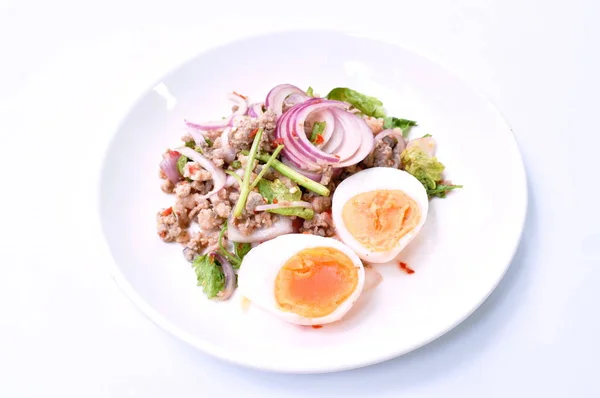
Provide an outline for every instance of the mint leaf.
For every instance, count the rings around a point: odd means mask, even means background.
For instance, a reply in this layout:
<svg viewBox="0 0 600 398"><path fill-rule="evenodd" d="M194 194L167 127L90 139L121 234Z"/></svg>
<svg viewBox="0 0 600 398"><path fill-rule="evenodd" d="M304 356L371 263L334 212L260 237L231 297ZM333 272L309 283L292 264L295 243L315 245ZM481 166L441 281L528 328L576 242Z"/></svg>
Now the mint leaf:
<svg viewBox="0 0 600 398"><path fill-rule="evenodd" d="M276 200L277 202L288 201L288 202L301 200L302 194L301 190L296 185L292 188L288 187L278 179L271 181L262 179L258 184L259 193L271 204ZM289 216L296 216L305 219L312 219L314 215L314 211L312 209L297 207L290 208L266 210L269 212ZM291 189L294 192L290 192Z"/></svg>
<svg viewBox="0 0 600 398"><path fill-rule="evenodd" d="M213 256L207 254L202 256L197 256L194 260L192 264L196 274L198 286L202 286L204 292L210 300L217 296L219 292L223 291L225 287L225 277L222 271L220 264L215 260Z"/></svg>
<svg viewBox="0 0 600 398"><path fill-rule="evenodd" d="M319 144L319 137L322 136L322 135L325 130L326 126L326 121L321 121L323 122L315 122L313 125L312 132L310 137L310 141L314 144ZM321 139L321 143L323 141L322 137Z"/></svg>
<svg viewBox="0 0 600 398"><path fill-rule="evenodd" d="M338 87L330 91L326 98L328 99L346 102L352 105L366 115L379 118L385 116L385 111L383 107L383 103L375 97L368 96L348 88Z"/></svg>
<svg viewBox="0 0 600 398"><path fill-rule="evenodd" d="M400 128L405 139L408 135L409 131L412 126L417 126L417 123L415 121L393 117L385 117L384 120L383 128L386 129Z"/></svg>

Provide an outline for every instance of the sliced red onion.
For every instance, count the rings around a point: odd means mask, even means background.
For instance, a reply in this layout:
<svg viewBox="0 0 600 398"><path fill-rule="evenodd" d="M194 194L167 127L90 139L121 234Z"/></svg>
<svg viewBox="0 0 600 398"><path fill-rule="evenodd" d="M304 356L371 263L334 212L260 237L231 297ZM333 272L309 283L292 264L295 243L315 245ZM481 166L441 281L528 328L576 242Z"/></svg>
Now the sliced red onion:
<svg viewBox="0 0 600 398"><path fill-rule="evenodd" d="M293 94L297 94L301 96L305 96L305 100L310 98L304 91L297 87L290 84L280 84L282 85L275 86L268 94L265 101L265 106L272 109L277 116L281 116L283 113L283 104L285 99L289 96Z"/></svg>
<svg viewBox="0 0 600 398"><path fill-rule="evenodd" d="M251 105L250 105L248 109L248 116L256 118L264 114L263 109L262 110L263 104L261 103L255 103Z"/></svg>
<svg viewBox="0 0 600 398"><path fill-rule="evenodd" d="M305 208L312 208L312 204L308 202L302 201L283 201L273 204L269 204L256 206L255 211L264 211L277 209L294 208L298 207Z"/></svg>
<svg viewBox="0 0 600 398"><path fill-rule="evenodd" d="M270 227L265 227L256 229L249 235L243 235L239 229L235 225L233 217L230 217L228 224L228 239L235 242L244 243L259 242L269 240L281 235L288 234L293 232L293 225L290 217L281 216L275 221L274 221Z"/></svg>
<svg viewBox="0 0 600 398"><path fill-rule="evenodd" d="M348 106L345 102L327 100L316 98L312 98L301 104L296 105L278 119L276 133L277 138L281 138L285 146L282 152L285 157L295 168L316 172L322 171L324 167L329 165L335 168L344 167L355 164L363 160L371 151L373 147L373 136L371 130L363 119L347 111ZM308 120L314 120L313 113L326 111L332 115L334 122L329 121L333 128L326 144L321 149L312 144L306 134L304 125ZM319 113L324 117L326 113Z"/></svg>
<svg viewBox="0 0 600 398"><path fill-rule="evenodd" d="M231 117L225 119L216 121L208 121L200 123L196 123L186 120L184 120L186 124L189 128L201 131L212 131L221 130L228 126L231 121Z"/></svg>
<svg viewBox="0 0 600 398"><path fill-rule="evenodd" d="M235 289L236 283L236 276L233 268L230 262L223 256L217 252L212 252L210 255L217 259L221 266L224 275L225 281L225 286L223 291L219 292L215 299L215 300L224 301L229 299L233 294Z"/></svg>
<svg viewBox="0 0 600 398"><path fill-rule="evenodd" d="M382 275L376 270L369 266L364 266L365 276L365 280L363 288L363 292L375 289L382 281L383 279Z"/></svg>
<svg viewBox="0 0 600 398"><path fill-rule="evenodd" d="M218 167L211 161L196 151L190 148L186 147L182 147L178 149L181 154L194 161L200 164L201 167L210 172L213 179L213 189L209 192L201 197L208 198L215 194L219 191L225 186L226 180L226 175L222 169Z"/></svg>
<svg viewBox="0 0 600 398"><path fill-rule="evenodd" d="M386 137L393 137L397 139L397 146L399 146L398 152L401 153L406 147L406 142L404 138L400 129L387 129L382 131L374 137L374 144Z"/></svg>
<svg viewBox="0 0 600 398"><path fill-rule="evenodd" d="M226 187L228 188L237 184L239 184L238 180L234 177L230 175L227 175L225 186ZM244 169L237 169L235 173L242 178L244 173Z"/></svg>
<svg viewBox="0 0 600 398"><path fill-rule="evenodd" d="M283 163L294 170L308 178L314 181L318 182L321 180L322 174L318 172L308 171L297 167L285 157L281 158L282 163Z"/></svg>
<svg viewBox="0 0 600 398"><path fill-rule="evenodd" d="M224 159L229 163L230 163L235 159L236 155L236 153L234 149L230 147L229 140L229 135L231 130L232 129L228 127L223 130L223 131L220 136L220 138L221 148L224 154Z"/></svg>
<svg viewBox="0 0 600 398"><path fill-rule="evenodd" d="M198 123L192 122L188 120L184 120L190 134L195 138L195 134L199 139L203 131L213 131L222 130L233 125L235 117L241 115L245 115L248 109L248 107L245 99L235 94L228 94L227 98L234 103L238 107L237 111L225 119L213 121L209 121Z"/></svg>
<svg viewBox="0 0 600 398"><path fill-rule="evenodd" d="M235 104L238 108L234 113L234 115L246 115L246 114L248 110L248 106L245 98L241 97L240 95L234 94L228 94L227 98Z"/></svg>
<svg viewBox="0 0 600 398"><path fill-rule="evenodd" d="M160 164L161 170L165 173L167 177L173 184L177 184L181 177L181 175L178 170L177 163L178 159L180 158L181 154L175 151L170 151L170 149L167 153L163 154L163 159Z"/></svg>

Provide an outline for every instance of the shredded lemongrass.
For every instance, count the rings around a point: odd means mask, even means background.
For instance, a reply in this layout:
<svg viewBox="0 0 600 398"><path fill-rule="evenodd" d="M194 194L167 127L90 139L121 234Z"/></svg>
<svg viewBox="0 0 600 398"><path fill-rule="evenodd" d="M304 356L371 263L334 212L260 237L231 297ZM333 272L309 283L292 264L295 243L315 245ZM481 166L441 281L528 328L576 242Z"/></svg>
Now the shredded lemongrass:
<svg viewBox="0 0 600 398"><path fill-rule="evenodd" d="M309 190L322 196L330 196L330 191L327 187L308 178L277 160L272 160L271 167L283 175L289 178L299 185ZM262 162L268 162L270 157L265 154L260 154L254 157ZM243 155L248 155L249 151L242 151Z"/></svg>
<svg viewBox="0 0 600 398"><path fill-rule="evenodd" d="M263 166L262 170L261 171L255 179L250 186L250 190L254 189L269 169L271 165L276 158L284 147L284 145L279 145L272 154L268 160Z"/></svg>
<svg viewBox="0 0 600 398"><path fill-rule="evenodd" d="M240 217L245 207L246 202L250 191L250 181L258 149L261 139L263 133L263 129L259 129L256 134L251 148L248 154L247 162L242 183L240 186L240 196L236 204L233 214L234 217Z"/></svg>

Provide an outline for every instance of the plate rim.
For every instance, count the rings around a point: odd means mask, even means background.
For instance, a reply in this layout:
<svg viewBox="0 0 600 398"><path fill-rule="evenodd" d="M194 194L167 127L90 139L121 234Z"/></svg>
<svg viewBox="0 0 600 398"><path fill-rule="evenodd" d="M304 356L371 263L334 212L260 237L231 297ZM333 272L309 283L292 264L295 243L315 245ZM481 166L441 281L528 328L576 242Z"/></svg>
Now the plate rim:
<svg viewBox="0 0 600 398"><path fill-rule="evenodd" d="M360 368L388 361L419 349L438 339L452 330L476 312L496 289L513 263L516 253L521 245L529 207L528 177L519 143L512 127L506 118L493 101L486 96L471 82L456 74L434 58L412 47L371 34L359 33L352 30L324 29L279 29L250 35L240 36L215 43L195 52L174 65L166 72L156 78L131 101L128 107L119 113L118 121L111 131L110 139L105 141L100 161L96 168L95 177L94 207L98 224L102 237L100 245L102 253L107 255L106 266L109 274L119 289L142 314L161 330L184 342L197 350L228 363L259 370L285 374L313 374L337 372ZM150 93L160 83L174 74L188 63L205 54L220 48L281 34L301 35L305 33L320 33L367 40L382 43L409 52L442 69L450 76L456 79L483 102L488 104L510 131L510 136L518 157L515 169L522 176L520 220L515 240L506 265L493 287L459 319L433 336L405 349L392 350L386 355L360 360L349 361L342 365L321 367L315 364L310 368L296 368L292 365L284 367L261 362L257 362L246 356L228 355L218 347L209 342L199 340L189 333L176 326L147 303L133 287L121 271L111 251L102 227L102 180L106 159L119 130L123 127L128 116L144 97Z"/></svg>

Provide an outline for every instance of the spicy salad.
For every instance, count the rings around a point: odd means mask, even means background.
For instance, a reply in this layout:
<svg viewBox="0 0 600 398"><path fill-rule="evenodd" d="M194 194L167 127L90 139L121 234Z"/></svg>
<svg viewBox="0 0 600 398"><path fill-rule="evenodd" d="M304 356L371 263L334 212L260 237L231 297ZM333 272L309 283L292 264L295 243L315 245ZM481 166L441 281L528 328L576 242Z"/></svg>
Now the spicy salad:
<svg viewBox="0 0 600 398"><path fill-rule="evenodd" d="M208 298L216 300L229 300L238 284L250 295L262 282L260 269L267 270L273 262L271 278L276 287L273 294L272 284L262 290L269 292L264 305L303 320L295 323L312 324L346 306L341 304L354 298L364 283L364 263L373 264L393 260L421 229L427 215L428 199L443 198L451 191L461 187L444 180L444 166L435 156L436 142L430 134L408 139L417 121L387 115L380 100L348 88L337 87L322 98L310 88L305 91L289 83L273 87L264 101L252 102L244 95L234 92L227 95L233 104L231 115L218 120L202 122L187 119L181 145L167 150L160 163L162 190L174 198L173 206L157 212L157 235L165 242L176 242L183 245L183 256L192 263L199 284ZM334 288L317 293L326 285ZM251 261L265 264L246 266Z"/></svg>

